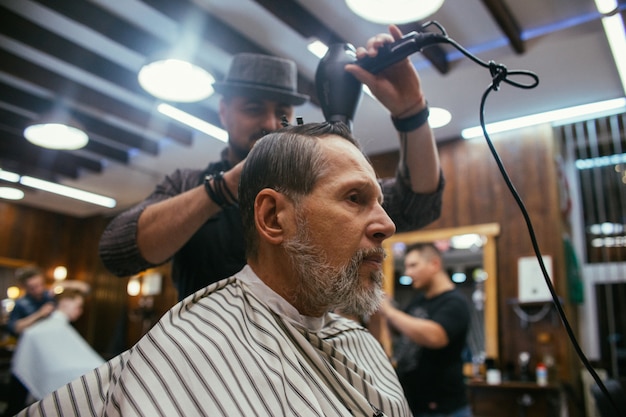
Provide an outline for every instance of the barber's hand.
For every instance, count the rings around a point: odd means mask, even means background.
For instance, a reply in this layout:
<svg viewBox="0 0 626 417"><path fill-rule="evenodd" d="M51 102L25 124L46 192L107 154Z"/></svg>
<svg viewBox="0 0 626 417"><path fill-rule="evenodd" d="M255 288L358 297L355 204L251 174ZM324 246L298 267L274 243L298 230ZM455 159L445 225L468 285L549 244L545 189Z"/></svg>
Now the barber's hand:
<svg viewBox="0 0 626 417"><path fill-rule="evenodd" d="M41 319L49 316L55 309L55 307L54 303L49 302L45 304L37 311Z"/></svg>
<svg viewBox="0 0 626 417"><path fill-rule="evenodd" d="M403 118L416 114L427 105L422 91L419 77L414 67L407 57L399 62L385 69L377 74L372 74L355 64L347 64L345 69L368 87L377 98L390 112L392 117ZM357 59L367 56L374 57L378 54L378 49L385 44L400 39L403 35L400 29L395 25L389 25L389 34L381 33L369 39L366 46L357 48Z"/></svg>

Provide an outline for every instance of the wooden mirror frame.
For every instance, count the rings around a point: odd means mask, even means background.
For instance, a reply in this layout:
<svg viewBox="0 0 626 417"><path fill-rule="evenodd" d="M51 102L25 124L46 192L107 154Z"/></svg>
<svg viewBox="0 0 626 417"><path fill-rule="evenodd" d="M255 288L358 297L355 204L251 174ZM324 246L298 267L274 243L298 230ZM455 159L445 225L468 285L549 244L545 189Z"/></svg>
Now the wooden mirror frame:
<svg viewBox="0 0 626 417"><path fill-rule="evenodd" d="M485 236L486 240L483 250L483 268L488 277L485 283L484 326L485 336L485 351L486 357L498 359L498 312L496 243L495 238L500 234L500 226L497 222L453 228L438 229L399 233L394 235L383 242L387 255L383 265L385 279L383 284L384 292L393 298L394 292L394 262L392 246L396 243L404 243L408 245L420 242L433 242L437 240L448 239L453 236L469 234L476 234ZM387 353L391 358L392 350L392 342L388 327L383 323L379 323L379 340Z"/></svg>

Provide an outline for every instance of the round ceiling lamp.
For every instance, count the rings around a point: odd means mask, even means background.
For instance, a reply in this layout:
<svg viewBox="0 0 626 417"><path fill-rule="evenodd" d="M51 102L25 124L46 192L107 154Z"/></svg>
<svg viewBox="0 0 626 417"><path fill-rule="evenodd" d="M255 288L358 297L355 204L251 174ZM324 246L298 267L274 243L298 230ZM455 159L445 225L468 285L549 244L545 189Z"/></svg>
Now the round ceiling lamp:
<svg viewBox="0 0 626 417"><path fill-rule="evenodd" d="M50 149L63 150L73 150L82 148L87 144L89 139L86 133L77 127L62 123L49 122L30 125L24 129L24 137L30 142L36 145Z"/></svg>
<svg viewBox="0 0 626 417"><path fill-rule="evenodd" d="M24 192L21 190L16 188L10 187L0 187L0 198L2 198L10 200L20 200L24 198Z"/></svg>
<svg viewBox="0 0 626 417"><path fill-rule="evenodd" d="M402 24L421 20L435 13L442 5L445 0L346 0L346 4L354 13L367 20L375 23L386 24Z"/></svg>
<svg viewBox="0 0 626 417"><path fill-rule="evenodd" d="M179 102L195 102L203 100L213 94L214 90L212 85L216 79L207 71L202 68L184 60L170 58L150 62L142 67L138 75L138 79L139 83L147 92L156 97L163 100Z"/></svg>
<svg viewBox="0 0 626 417"><path fill-rule="evenodd" d="M433 129L445 126L450 123L452 117L450 112L445 109L436 107L431 107L429 116L428 120L429 124Z"/></svg>

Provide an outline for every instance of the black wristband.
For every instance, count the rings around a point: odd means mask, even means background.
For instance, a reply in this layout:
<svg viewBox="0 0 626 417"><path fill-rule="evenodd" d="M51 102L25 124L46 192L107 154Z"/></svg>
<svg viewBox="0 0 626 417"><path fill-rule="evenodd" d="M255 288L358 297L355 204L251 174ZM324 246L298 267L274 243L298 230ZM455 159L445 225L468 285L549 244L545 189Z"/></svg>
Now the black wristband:
<svg viewBox="0 0 626 417"><path fill-rule="evenodd" d="M204 182L205 190L212 201L219 206L223 208L225 204L224 199L219 196L216 191L212 183L212 181L214 185L216 181L214 175L209 175L205 177Z"/></svg>
<svg viewBox="0 0 626 417"><path fill-rule="evenodd" d="M429 109L428 104L426 107L414 115L404 118L399 119L392 117L392 121L397 131L402 132L409 132L417 129L423 125L428 121L429 113Z"/></svg>
<svg viewBox="0 0 626 417"><path fill-rule="evenodd" d="M218 173L206 176L204 182L205 190L212 201L223 209L230 206L236 206L238 202L236 198L228 188L223 177L224 173L225 172L221 171Z"/></svg>

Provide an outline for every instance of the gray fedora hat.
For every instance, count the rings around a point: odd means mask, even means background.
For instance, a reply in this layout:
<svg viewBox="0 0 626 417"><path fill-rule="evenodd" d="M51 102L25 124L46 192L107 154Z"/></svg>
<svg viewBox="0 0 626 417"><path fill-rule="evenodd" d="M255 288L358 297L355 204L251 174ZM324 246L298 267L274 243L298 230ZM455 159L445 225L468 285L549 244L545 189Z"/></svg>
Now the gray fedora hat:
<svg viewBox="0 0 626 417"><path fill-rule="evenodd" d="M214 83L213 88L219 93L227 96L238 95L286 103L292 105L299 105L310 99L308 95L298 94L297 89L297 71L295 63L289 60L267 55L248 53L241 53L236 55L231 63L228 73L223 81Z"/></svg>

